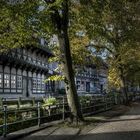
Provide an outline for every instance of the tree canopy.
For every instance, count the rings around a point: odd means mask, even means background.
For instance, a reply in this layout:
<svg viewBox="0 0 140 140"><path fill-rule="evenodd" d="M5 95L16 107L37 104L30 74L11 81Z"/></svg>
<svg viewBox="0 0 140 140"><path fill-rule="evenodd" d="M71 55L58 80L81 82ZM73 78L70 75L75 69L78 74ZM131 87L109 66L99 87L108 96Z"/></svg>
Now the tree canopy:
<svg viewBox="0 0 140 140"><path fill-rule="evenodd" d="M72 109L72 102L74 105L73 109L74 115L78 116L78 112L76 112L76 107L79 108L77 103L73 100L77 98L75 85L72 62L82 65L83 63L90 54L85 47L91 41L93 42L92 46L98 51L104 52L110 67L109 73L114 82L117 77L122 81L125 90L126 84L126 79L131 79L139 77L139 54L138 52L140 45L139 14L140 13L139 8L140 4L139 0L87 0L77 0L79 1L71 0L38 0L34 1L28 0L21 0L17 1L7 0L1 0L0 5L1 9L0 14L0 41L1 51L11 48L23 47L27 45L38 45L38 38L44 38L47 40L51 38L54 34L57 35L59 43L59 50L56 48L54 48L55 53L58 54L60 62L63 66L65 77L66 89L68 92L68 96L71 101L70 105ZM70 59L72 55L74 59ZM93 56L94 59L94 53Z"/></svg>
<svg viewBox="0 0 140 140"><path fill-rule="evenodd" d="M136 73L138 80L139 74L139 64L140 58L139 60L140 36L140 32L139 27L140 21L139 19L140 15L139 8L140 2L137 0L132 1L128 0L104 0L96 1L97 0L91 2L87 10L85 4L85 9L81 8L86 11L87 11L88 15L85 11L86 16L82 14L81 13L79 22L85 25L87 33L88 34L90 39L93 39L93 47L101 51L105 51L106 53L107 62L109 63L109 80L112 86L112 82L116 85L120 87L124 84L124 81L126 83L128 77L136 77L135 75ZM85 17L84 21L83 22L83 17Z"/></svg>

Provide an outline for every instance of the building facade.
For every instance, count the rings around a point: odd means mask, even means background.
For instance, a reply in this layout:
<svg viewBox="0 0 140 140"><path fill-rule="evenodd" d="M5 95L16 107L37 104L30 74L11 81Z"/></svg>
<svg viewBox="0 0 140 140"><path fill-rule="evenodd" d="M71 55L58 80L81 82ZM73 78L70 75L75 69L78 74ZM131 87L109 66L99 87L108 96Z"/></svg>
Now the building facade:
<svg viewBox="0 0 140 140"><path fill-rule="evenodd" d="M108 68L106 67L102 67L99 69L97 69L96 65L91 65L93 66L88 66L83 70L78 70L77 74L76 75L75 80L77 88L78 93L84 93L82 94L87 93L94 94L101 93L105 92L107 88L107 74Z"/></svg>
<svg viewBox="0 0 140 140"><path fill-rule="evenodd" d="M53 65L48 63L48 58L53 56L51 52L47 49L43 47L25 47L27 48L23 48L13 49L5 53L1 53L0 56L0 97L10 98L27 97L37 97L46 96L55 92L56 89L58 89L58 84L57 84L53 81L48 81L46 84L44 81L47 77L54 74L53 69Z"/></svg>
<svg viewBox="0 0 140 140"><path fill-rule="evenodd" d="M97 65L94 65L90 66L86 66L84 69L82 68L77 69L77 72L75 76L75 82L77 90L77 92L79 95L92 94L103 94L107 91L108 85L108 77L107 79L108 73L108 67L106 66L100 67L99 69L95 66ZM64 82L62 81L59 86L60 89L64 89L65 88L64 86Z"/></svg>
<svg viewBox="0 0 140 140"><path fill-rule="evenodd" d="M48 60L51 57L53 57L53 54L45 47L45 43L43 38L40 42L41 46L39 47L28 47L24 48L12 49L8 52L0 53L0 97L3 98L12 98L25 97L23 98L30 97L42 97L57 94L58 90L60 89L64 89L64 82L62 81L51 81L45 82L45 78L46 79L50 76L56 74L53 69L57 68L57 63L49 63ZM78 94L92 93L90 94L103 93L107 88L107 73L108 69L106 65L101 66L98 70L97 66L93 64L89 66L85 66L84 69L77 69L77 73L75 77L75 81L77 89Z"/></svg>

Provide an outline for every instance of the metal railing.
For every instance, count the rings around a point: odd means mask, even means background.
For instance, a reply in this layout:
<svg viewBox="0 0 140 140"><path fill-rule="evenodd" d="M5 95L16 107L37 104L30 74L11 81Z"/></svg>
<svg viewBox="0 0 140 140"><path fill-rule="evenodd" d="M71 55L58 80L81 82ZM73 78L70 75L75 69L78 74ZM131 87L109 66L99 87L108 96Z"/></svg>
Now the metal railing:
<svg viewBox="0 0 140 140"><path fill-rule="evenodd" d="M0 134L4 136L4 137L8 134L14 131L24 128L37 125L40 126L41 124L55 120L59 120L63 119L64 120L66 116L67 118L69 111L70 113L67 102L65 102L65 98L64 98L61 103L54 105L49 105L45 107L42 106L44 105L40 102L38 102L35 106L27 107L29 108L24 108L24 107L13 109L8 108L8 105L3 105L3 108L0 109L0 117L1 121L0 128ZM25 124L27 121L29 125L26 124L26 127ZM17 129L16 127L17 125Z"/></svg>
<svg viewBox="0 0 140 140"><path fill-rule="evenodd" d="M70 109L67 102L65 97L62 97L60 103L53 105L49 105L44 107L42 102L38 102L32 106L27 108L23 107L18 107L15 109L11 109L5 104L0 110L0 135L3 135L5 138L7 134L8 134L15 131L37 125L38 125L39 128L41 124L57 120L65 120L68 116L69 118L70 110ZM84 116L85 116L98 113L104 111L108 110L114 107L114 105L123 103L123 101L121 101L123 97L119 95L115 95L111 94L113 95L101 96L97 97L93 96L89 96L91 97L87 100L83 101L80 102L81 108L81 110ZM136 94L134 95L129 95L129 98L134 99L132 100L140 99L140 94Z"/></svg>

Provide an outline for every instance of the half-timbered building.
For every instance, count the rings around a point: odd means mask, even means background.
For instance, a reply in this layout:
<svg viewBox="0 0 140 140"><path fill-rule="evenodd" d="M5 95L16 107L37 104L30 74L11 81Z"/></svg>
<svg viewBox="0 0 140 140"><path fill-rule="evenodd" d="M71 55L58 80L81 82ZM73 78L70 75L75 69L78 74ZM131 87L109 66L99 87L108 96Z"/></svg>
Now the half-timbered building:
<svg viewBox="0 0 140 140"><path fill-rule="evenodd" d="M89 66L86 66L83 70L79 69L75 77L76 87L77 85L77 92L80 93L89 93L94 94L101 93L101 94L107 90L107 76L108 70L107 66L103 66L99 68L95 67L97 66L93 64Z"/></svg>
<svg viewBox="0 0 140 140"><path fill-rule="evenodd" d="M0 97L7 97L11 98L24 97L39 97L48 95L52 93L54 93L57 88L57 83L56 85L54 81L48 81L46 84L44 81L47 77L53 74L53 64L49 64L48 62L48 58L53 56L53 54L46 48L42 46L40 47L28 47L24 48L12 49L10 51L1 53L0 56Z"/></svg>

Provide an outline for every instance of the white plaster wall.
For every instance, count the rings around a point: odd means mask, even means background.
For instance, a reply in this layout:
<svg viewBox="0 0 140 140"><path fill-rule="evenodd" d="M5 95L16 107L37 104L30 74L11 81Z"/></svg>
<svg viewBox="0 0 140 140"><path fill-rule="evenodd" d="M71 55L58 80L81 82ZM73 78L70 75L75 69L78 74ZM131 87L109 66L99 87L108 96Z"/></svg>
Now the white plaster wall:
<svg viewBox="0 0 140 140"><path fill-rule="evenodd" d="M36 77L36 73L33 73L33 77Z"/></svg>
<svg viewBox="0 0 140 140"><path fill-rule="evenodd" d="M7 65L4 69L5 74L6 73L10 73L10 69Z"/></svg>
<svg viewBox="0 0 140 140"><path fill-rule="evenodd" d="M16 74L16 69L14 68L12 68L11 71L12 74Z"/></svg>
<svg viewBox="0 0 140 140"><path fill-rule="evenodd" d="M27 73L24 69L23 74L23 76L27 76Z"/></svg>
<svg viewBox="0 0 140 140"><path fill-rule="evenodd" d="M28 74L29 77L32 77L32 72L29 71Z"/></svg>
<svg viewBox="0 0 140 140"><path fill-rule="evenodd" d="M17 72L18 75L22 75L22 70L20 69L18 69Z"/></svg>

